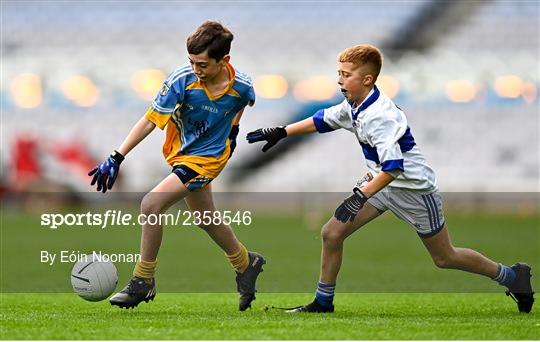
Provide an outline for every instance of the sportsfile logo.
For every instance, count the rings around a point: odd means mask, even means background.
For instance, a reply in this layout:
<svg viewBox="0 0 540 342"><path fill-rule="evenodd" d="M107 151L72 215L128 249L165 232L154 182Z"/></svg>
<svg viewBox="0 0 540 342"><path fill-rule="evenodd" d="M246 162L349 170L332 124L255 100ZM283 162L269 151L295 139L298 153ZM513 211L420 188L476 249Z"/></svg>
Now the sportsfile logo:
<svg viewBox="0 0 540 342"><path fill-rule="evenodd" d="M52 229L56 229L63 226L73 227L76 226L96 226L103 229L109 226L126 226L132 224L133 215L129 213L124 213L120 210L108 210L104 213L93 213L89 212L83 213L68 213L64 214L56 213L45 213L41 215L41 225Z"/></svg>
<svg viewBox="0 0 540 342"><path fill-rule="evenodd" d="M63 227L94 227L104 229L110 227L138 227L142 225L155 225L180 227L187 226L214 226L225 225L250 226L252 222L252 215L250 211L232 211L228 210L220 211L188 211L178 210L175 214L171 213L155 214L140 214L136 215L120 210L108 210L103 213L93 213L89 212L83 213L45 213L41 215L41 226L50 229L57 229Z"/></svg>

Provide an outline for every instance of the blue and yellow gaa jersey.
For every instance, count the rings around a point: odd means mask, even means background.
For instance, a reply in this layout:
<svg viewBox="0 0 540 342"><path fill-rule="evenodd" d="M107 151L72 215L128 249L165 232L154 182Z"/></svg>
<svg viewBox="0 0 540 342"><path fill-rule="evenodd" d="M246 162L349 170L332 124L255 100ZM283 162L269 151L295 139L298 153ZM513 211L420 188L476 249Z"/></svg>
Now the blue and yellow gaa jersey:
<svg viewBox="0 0 540 342"><path fill-rule="evenodd" d="M228 137L235 115L247 105L253 105L255 98L253 86L249 77L237 71L229 64L227 66L231 80L222 94L213 97L197 77L189 64L176 70L168 76L162 88L144 116L161 129L167 127L166 138L163 148L163 153L168 163L173 166L183 163L187 160L185 156L190 156L189 160L196 171L210 177L215 177L224 166L228 158L229 150Z"/></svg>

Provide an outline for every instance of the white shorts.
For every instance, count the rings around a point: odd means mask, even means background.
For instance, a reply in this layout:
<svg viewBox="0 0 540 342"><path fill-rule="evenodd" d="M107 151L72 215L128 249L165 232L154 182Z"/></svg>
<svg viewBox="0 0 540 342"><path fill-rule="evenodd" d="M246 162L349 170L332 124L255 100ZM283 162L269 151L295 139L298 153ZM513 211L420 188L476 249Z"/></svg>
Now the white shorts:
<svg viewBox="0 0 540 342"><path fill-rule="evenodd" d="M393 212L396 216L410 224L414 228L420 237L429 237L438 233L443 227L445 222L441 196L437 191L427 192L422 192L404 189L393 188L387 187L380 191L367 201L382 212L389 210Z"/></svg>

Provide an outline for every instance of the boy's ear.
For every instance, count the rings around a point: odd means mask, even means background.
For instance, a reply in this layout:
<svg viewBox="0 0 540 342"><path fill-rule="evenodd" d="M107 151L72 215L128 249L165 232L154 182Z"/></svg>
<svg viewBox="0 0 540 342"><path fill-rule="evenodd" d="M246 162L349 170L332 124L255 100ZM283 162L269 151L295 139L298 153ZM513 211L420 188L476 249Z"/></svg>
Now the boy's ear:
<svg viewBox="0 0 540 342"><path fill-rule="evenodd" d="M370 86L374 84L374 79L373 75L367 74L369 75L364 76L363 85L366 86Z"/></svg>
<svg viewBox="0 0 540 342"><path fill-rule="evenodd" d="M230 59L230 55L228 54L226 55L222 58L222 60L223 62L228 63L229 63Z"/></svg>

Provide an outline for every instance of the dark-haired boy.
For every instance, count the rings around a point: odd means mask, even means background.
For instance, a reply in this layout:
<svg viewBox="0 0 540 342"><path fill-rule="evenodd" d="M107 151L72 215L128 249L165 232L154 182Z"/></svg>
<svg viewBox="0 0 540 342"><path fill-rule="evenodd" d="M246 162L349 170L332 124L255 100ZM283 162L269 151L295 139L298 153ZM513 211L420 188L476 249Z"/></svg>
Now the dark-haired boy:
<svg viewBox="0 0 540 342"><path fill-rule="evenodd" d="M166 139L163 148L164 157L172 168L172 173L145 195L141 203L141 214L146 216L162 214L175 203L184 199L191 210L201 213L207 212L216 213L210 183L223 170L235 147L240 118L246 106L254 105L255 95L250 78L229 65L230 57L229 53L233 35L227 28L215 21L206 21L186 39L189 63L177 69L170 74L145 115L135 125L118 149L114 151L108 159L89 173L93 177L91 185L97 184L97 190L105 192L112 187L118 174L120 164L130 151L157 127L166 130ZM239 310L246 310L255 298L255 283L265 261L260 254L250 252L239 242L231 228L220 219L217 225L214 219L208 224L199 225L225 253L236 273L237 289L240 295ZM119 292L110 299L111 304L127 308L135 307L142 301L154 300L156 292L154 276L157 263L157 257L163 234L163 227L159 224L143 224L140 251L142 260L136 264L131 281Z"/></svg>

